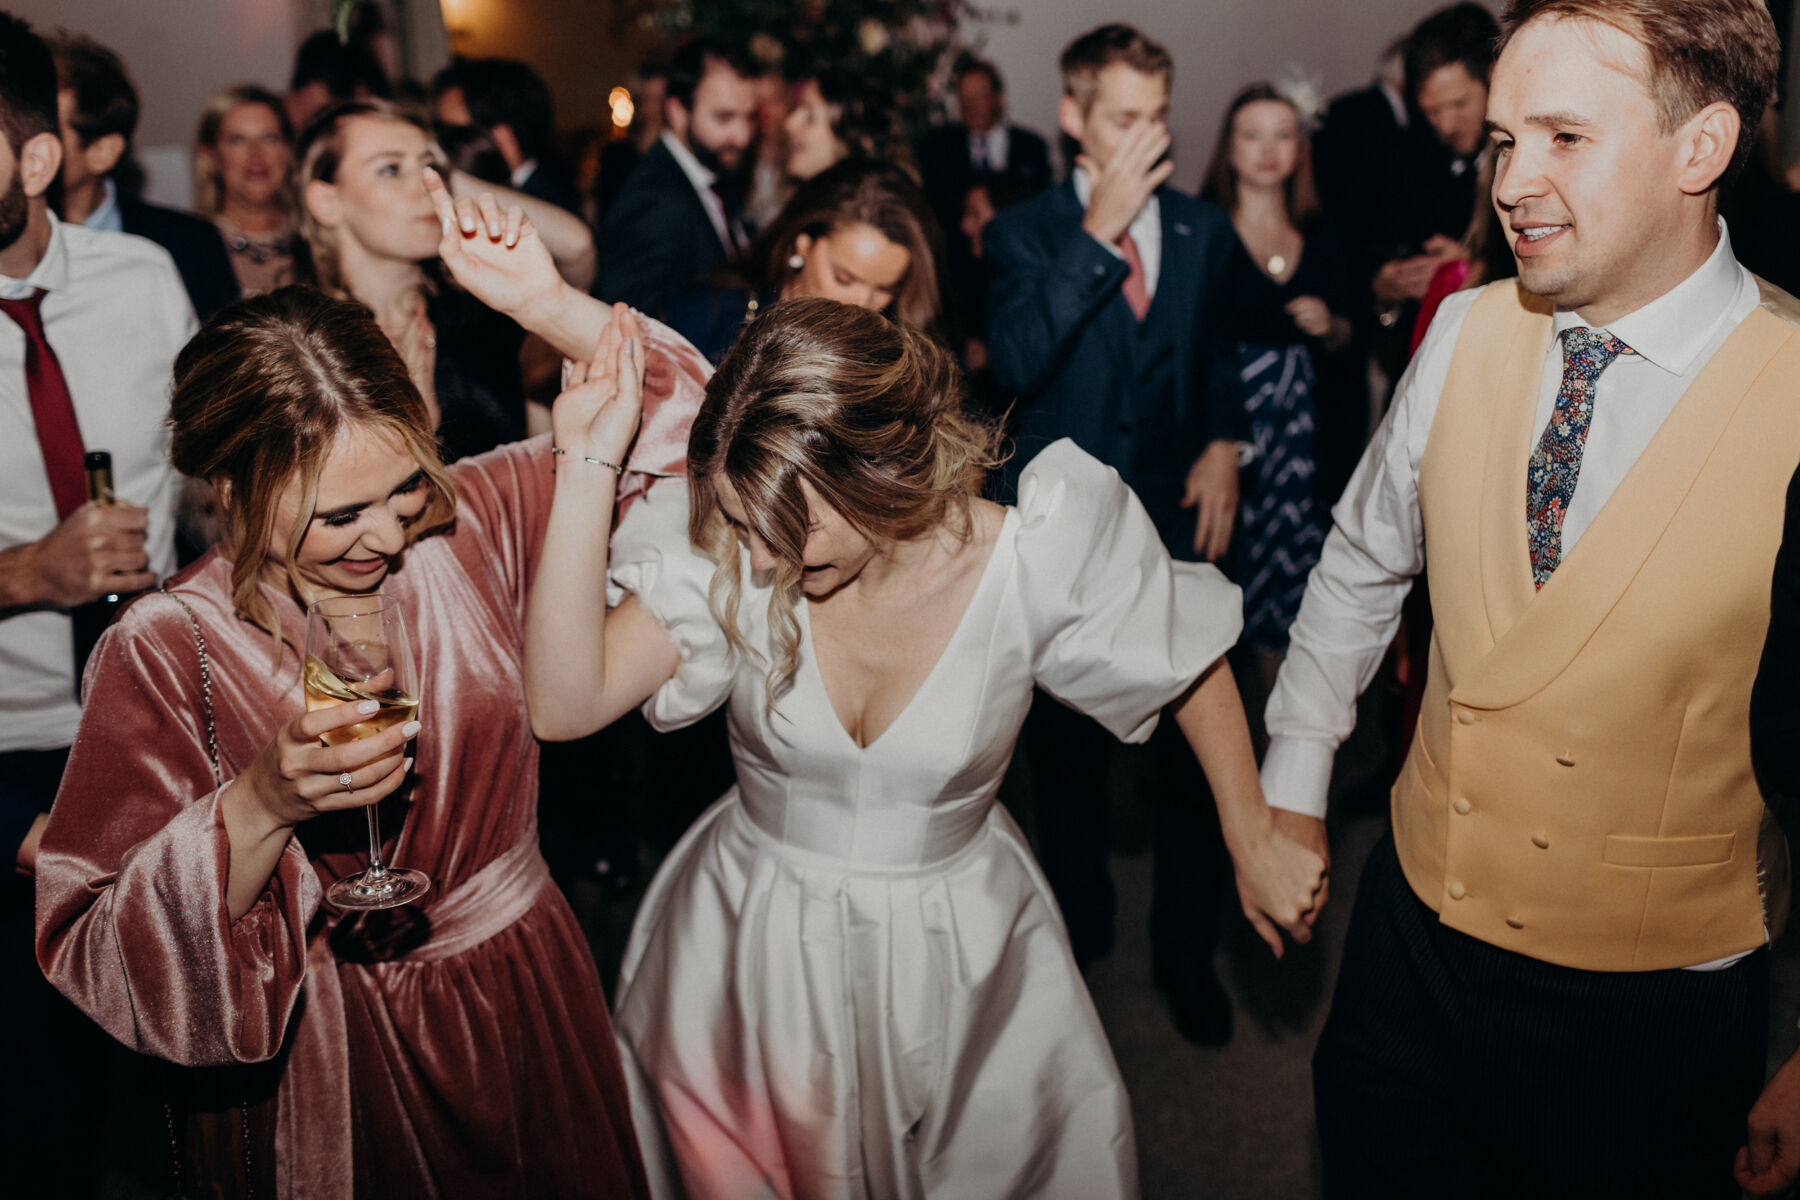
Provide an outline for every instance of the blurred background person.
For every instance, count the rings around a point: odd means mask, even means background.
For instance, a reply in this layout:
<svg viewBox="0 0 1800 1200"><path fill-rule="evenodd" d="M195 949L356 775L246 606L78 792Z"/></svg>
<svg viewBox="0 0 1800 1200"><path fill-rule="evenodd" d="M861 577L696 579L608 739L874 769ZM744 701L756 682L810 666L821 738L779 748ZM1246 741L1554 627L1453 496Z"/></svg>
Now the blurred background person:
<svg viewBox="0 0 1800 1200"><path fill-rule="evenodd" d="M1245 628L1237 646L1248 667L1246 709L1255 714L1273 684L1311 567L1316 564L1329 521L1329 500L1318 495L1315 412L1323 406L1314 359L1342 348L1351 336L1344 271L1335 237L1323 220L1315 194L1304 118L1294 102L1267 82L1242 89L1228 106L1201 194L1230 214L1239 239L1232 277L1232 316L1252 454L1244 476L1231 558L1233 579L1243 588ZM1252 731L1261 743L1260 721L1252 718Z"/></svg>
<svg viewBox="0 0 1800 1200"><path fill-rule="evenodd" d="M591 226L597 228L603 223L624 183L639 160L657 144L663 129L663 112L667 81L666 71L660 61L648 60L640 64L625 85L633 101L632 116L624 137L608 139L599 147L591 164L591 177L577 180L586 199L583 214Z"/></svg>
<svg viewBox="0 0 1800 1200"><path fill-rule="evenodd" d="M495 181L573 213L579 213L580 199L567 166L556 152L553 100L542 78L526 63L500 58L458 59L435 76L431 85L433 110L440 134L479 131L489 139L506 167L506 176Z"/></svg>
<svg viewBox="0 0 1800 1200"><path fill-rule="evenodd" d="M211 98L203 111L197 133L194 160L194 200L196 211L212 220L223 239L242 295L258 295L294 281L294 241L297 217L293 179L294 132L281 99L261 87L245 84L225 89Z"/></svg>
<svg viewBox="0 0 1800 1200"><path fill-rule="evenodd" d="M920 142L919 165L925 189L946 230L958 228L964 199L975 180L1004 179L1025 199L1052 183L1048 145L1039 134L1007 121L1004 82L996 66L979 59L969 59L959 67L952 81L959 119L929 131Z"/></svg>
<svg viewBox="0 0 1800 1200"><path fill-rule="evenodd" d="M866 76L851 69L833 67L799 81L794 87L792 108L784 126L788 141L787 173L798 182L810 179L843 159L854 156L888 161L916 173L895 99Z"/></svg>
<svg viewBox="0 0 1800 1200"><path fill-rule="evenodd" d="M622 301L653 316L663 316L673 293L701 279L748 246L748 237L740 219L758 105L756 81L764 71L742 46L699 37L682 46L668 65L663 132L633 170L603 219L597 240L600 256L596 295L608 301Z"/></svg>
<svg viewBox="0 0 1800 1200"><path fill-rule="evenodd" d="M790 202L746 254L722 273L722 278L685 289L672 304L669 322L715 364L723 360L748 317L775 301L804 296L820 296L883 312L912 327L937 334L943 313L943 239L919 185L901 167L871 159L847 159L800 185Z"/></svg>
<svg viewBox="0 0 1800 1200"><path fill-rule="evenodd" d="M792 107L793 89L779 71L771 70L757 80L756 140L752 152L753 161L744 208L744 221L753 235L767 228L793 193L794 183L787 170L788 142L785 126Z"/></svg>
<svg viewBox="0 0 1800 1200"><path fill-rule="evenodd" d="M353 298L368 308L401 355L432 416L446 460L450 461L525 437L529 427L519 356L524 331L450 283L435 267L441 228L420 174L426 165L446 169L423 113L387 100L343 101L315 117L300 146L305 279L338 298ZM591 278L592 238L574 215L514 192L497 192L503 203L522 205L565 277L583 286Z"/></svg>
<svg viewBox="0 0 1800 1200"><path fill-rule="evenodd" d="M83 36L63 35L49 40L58 75L58 107L63 149L61 216L66 221L105 231L124 232L148 238L167 250L175 263L197 316L203 320L238 295L238 283L217 227L189 213L145 202L136 193L142 177L132 157L132 141L139 115L139 97L120 59L111 50Z"/></svg>
<svg viewBox="0 0 1800 1200"><path fill-rule="evenodd" d="M283 107L291 128L299 130L317 113L335 102L351 99L386 98L392 96L391 76L364 38L341 39L334 29L322 29L308 36L296 50L295 61ZM358 32L386 33L385 28L364 19ZM379 8L358 5L358 17L373 10L379 23Z"/></svg>

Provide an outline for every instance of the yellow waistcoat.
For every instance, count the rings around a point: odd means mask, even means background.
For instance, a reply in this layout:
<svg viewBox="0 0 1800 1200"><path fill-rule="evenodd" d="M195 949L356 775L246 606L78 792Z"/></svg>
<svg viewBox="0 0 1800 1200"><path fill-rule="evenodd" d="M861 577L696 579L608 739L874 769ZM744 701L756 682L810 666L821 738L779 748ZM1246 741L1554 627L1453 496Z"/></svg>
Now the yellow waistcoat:
<svg viewBox="0 0 1800 1200"><path fill-rule="evenodd" d="M1420 466L1419 490L1435 627L1420 725L1392 798L1395 839L1409 885L1446 925L1506 949L1558 964L1595 970L1647 970L1688 966L1760 946L1785 910L1787 851L1753 779L1748 740L1748 702L1767 628L1774 557L1781 538L1785 490L1800 458L1800 302L1764 285L1764 302L1724 341L1543 590L1534 590L1527 546L1526 478L1543 364L1554 332L1550 306L1509 281L1489 286L1470 308Z"/></svg>

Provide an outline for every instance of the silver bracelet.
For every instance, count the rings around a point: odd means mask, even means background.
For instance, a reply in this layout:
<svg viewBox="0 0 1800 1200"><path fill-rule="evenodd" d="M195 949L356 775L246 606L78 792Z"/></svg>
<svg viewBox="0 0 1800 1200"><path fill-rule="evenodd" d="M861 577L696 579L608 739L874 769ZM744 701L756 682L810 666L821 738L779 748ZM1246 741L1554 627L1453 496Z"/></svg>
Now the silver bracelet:
<svg viewBox="0 0 1800 1200"><path fill-rule="evenodd" d="M621 477L626 469L626 464L610 462L602 459L589 456L581 456L582 461L610 469L617 475ZM565 455L569 453L566 449L553 446L551 450L552 455Z"/></svg>

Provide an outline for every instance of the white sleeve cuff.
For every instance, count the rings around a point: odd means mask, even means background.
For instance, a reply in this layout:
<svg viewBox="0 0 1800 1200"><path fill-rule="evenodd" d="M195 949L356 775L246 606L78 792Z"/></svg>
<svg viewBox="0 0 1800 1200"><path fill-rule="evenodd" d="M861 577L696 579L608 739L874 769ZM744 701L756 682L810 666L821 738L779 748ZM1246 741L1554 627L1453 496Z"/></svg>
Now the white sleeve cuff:
<svg viewBox="0 0 1800 1200"><path fill-rule="evenodd" d="M1325 818L1335 750L1330 742L1277 736L1271 739L1261 771L1261 780L1266 800L1270 806L1321 819Z"/></svg>

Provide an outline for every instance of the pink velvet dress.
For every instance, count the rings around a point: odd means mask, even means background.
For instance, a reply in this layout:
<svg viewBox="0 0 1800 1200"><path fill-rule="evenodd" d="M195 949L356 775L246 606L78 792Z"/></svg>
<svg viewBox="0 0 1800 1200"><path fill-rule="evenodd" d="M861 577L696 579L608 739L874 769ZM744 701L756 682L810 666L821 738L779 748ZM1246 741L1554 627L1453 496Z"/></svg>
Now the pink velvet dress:
<svg viewBox="0 0 1800 1200"><path fill-rule="evenodd" d="M180 1065L224 1070L177 1072L177 1108L191 1112L182 1149L187 1195L315 1197L632 1197L647 1191L607 1008L585 938L537 852L537 748L522 689L523 603L550 507L553 476L547 438L466 460L450 469L460 491L454 530L416 543L381 589L400 603L422 674L421 722L411 780L382 810L389 861L427 872L434 886L421 905L350 920L321 904L322 887L367 865L366 824L360 811L327 814L299 826L258 903L236 922L225 911L228 847L207 747L200 660L187 615L174 599L152 593L131 604L101 642L86 677L87 708L42 845L38 869L38 956L50 980L126 1046ZM233 613L229 563L213 551L171 582L205 633L221 775L228 784L303 707L296 647L304 644L304 612L289 598L276 599L286 643L273 670L270 634ZM652 411L633 462L679 471L686 430L709 368L690 347L657 328L650 339Z"/></svg>

